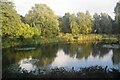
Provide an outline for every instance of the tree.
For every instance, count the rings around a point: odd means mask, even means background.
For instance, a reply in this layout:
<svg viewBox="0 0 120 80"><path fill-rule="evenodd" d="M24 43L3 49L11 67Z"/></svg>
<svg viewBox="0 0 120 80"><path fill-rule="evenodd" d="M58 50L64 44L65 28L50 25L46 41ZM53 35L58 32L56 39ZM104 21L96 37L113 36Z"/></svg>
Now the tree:
<svg viewBox="0 0 120 80"><path fill-rule="evenodd" d="M115 9L114 7L115 15L115 22L117 26L117 32L120 33L120 0L116 5Z"/></svg>
<svg viewBox="0 0 120 80"><path fill-rule="evenodd" d="M19 16L14 8L14 4L13 3L8 1L4 2L1 1L0 3L1 7L2 19L2 36L16 36L17 31L18 31L21 26L21 21Z"/></svg>
<svg viewBox="0 0 120 80"><path fill-rule="evenodd" d="M40 35L40 33L38 33L38 31L36 27L31 27L27 24L25 24L22 22L21 21L20 15L16 13L18 12L14 9L14 4L12 2L5 0L7 1L3 2L0 3L1 5L2 20L2 37L5 38L10 38L8 37L15 38L31 38L35 35Z"/></svg>
<svg viewBox="0 0 120 80"><path fill-rule="evenodd" d="M31 7L33 8L28 12L29 13L25 15L25 19L28 24L31 25L35 25L39 30L40 28L41 34L41 36L49 38L47 37L53 37L58 35L60 31L59 26L57 15L56 17L53 12L47 5L43 4L35 4L35 7Z"/></svg>
<svg viewBox="0 0 120 80"><path fill-rule="evenodd" d="M66 33L79 34L87 34L92 32L92 20L91 16L88 11L86 13L78 12L77 15L68 13L66 13L63 17L61 21L62 32Z"/></svg>
<svg viewBox="0 0 120 80"><path fill-rule="evenodd" d="M87 34L92 32L92 19L88 11L85 12L87 13L79 12L77 14L77 22L79 26L79 31L80 29L79 33L83 34Z"/></svg>
<svg viewBox="0 0 120 80"><path fill-rule="evenodd" d="M65 13L65 15L61 18L61 22L60 26L61 24L60 28L61 26L61 31L64 33L72 33L70 25L70 20L71 14L69 13Z"/></svg>
<svg viewBox="0 0 120 80"><path fill-rule="evenodd" d="M76 20L77 19L75 15L73 13L70 18L70 27L73 35L74 33L75 35L79 34L79 29L78 24Z"/></svg>
<svg viewBox="0 0 120 80"><path fill-rule="evenodd" d="M100 15L96 13L93 15L93 20L94 18L93 23L93 32L96 33L101 33L102 31L101 32L100 21Z"/></svg>
<svg viewBox="0 0 120 80"><path fill-rule="evenodd" d="M117 25L114 19L112 22L112 32L113 34L117 34L118 32Z"/></svg>
<svg viewBox="0 0 120 80"><path fill-rule="evenodd" d="M112 21L111 17L107 14L105 13L101 13L101 17L100 24L102 33L106 33L107 34L112 33L112 25L111 21Z"/></svg>
<svg viewBox="0 0 120 80"><path fill-rule="evenodd" d="M113 23L112 25L113 20L112 19L108 14L104 13L101 13L99 16L96 12L93 16L94 20L93 21L93 32L95 33L99 33L97 34L102 33L106 33L104 34L112 33L112 27Z"/></svg>
<svg viewBox="0 0 120 80"><path fill-rule="evenodd" d="M21 26L17 32L17 33L15 34L21 38L32 38L34 36L40 36L41 33L39 32L38 28L34 26L35 27L31 27L27 24L23 24L22 22Z"/></svg>

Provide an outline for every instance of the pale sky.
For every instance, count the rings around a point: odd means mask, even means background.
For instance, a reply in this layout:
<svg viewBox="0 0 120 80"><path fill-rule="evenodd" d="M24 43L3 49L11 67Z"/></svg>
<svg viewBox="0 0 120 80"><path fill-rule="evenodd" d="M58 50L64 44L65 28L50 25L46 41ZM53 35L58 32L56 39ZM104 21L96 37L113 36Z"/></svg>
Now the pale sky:
<svg viewBox="0 0 120 80"><path fill-rule="evenodd" d="M48 6L53 10L56 15L63 16L66 12L75 13L80 12L84 12L88 10L90 13L91 14L93 15L95 12L99 13L103 12L108 13L113 19L114 17L114 8L116 5L116 3L120 0L13 0L14 4L15 2L16 9L18 13L24 16L31 8L35 4L37 3L38 5L38 3L47 4L47 6Z"/></svg>

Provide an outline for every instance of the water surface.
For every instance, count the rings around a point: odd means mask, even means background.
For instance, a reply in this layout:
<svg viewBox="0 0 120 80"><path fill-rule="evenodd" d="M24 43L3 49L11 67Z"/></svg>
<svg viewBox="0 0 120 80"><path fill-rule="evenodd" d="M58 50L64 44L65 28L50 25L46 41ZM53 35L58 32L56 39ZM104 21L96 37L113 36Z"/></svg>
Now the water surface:
<svg viewBox="0 0 120 80"><path fill-rule="evenodd" d="M39 46L37 46L35 50L25 51L18 51L14 49L16 48L3 49L2 52L3 59L2 62L3 74L5 70L9 72L12 69L10 68L15 69L20 68L21 70L24 69L28 71L28 72L33 71L39 68L51 68L60 67L64 67L69 70L70 69L73 67L76 69L74 70L79 70L81 66L83 68L85 67L94 66L98 65L103 67L108 66L108 70L110 68L115 68L119 70L120 70L120 49L115 49L102 47L101 45L91 43L81 44L73 43L75 44L47 44Z"/></svg>

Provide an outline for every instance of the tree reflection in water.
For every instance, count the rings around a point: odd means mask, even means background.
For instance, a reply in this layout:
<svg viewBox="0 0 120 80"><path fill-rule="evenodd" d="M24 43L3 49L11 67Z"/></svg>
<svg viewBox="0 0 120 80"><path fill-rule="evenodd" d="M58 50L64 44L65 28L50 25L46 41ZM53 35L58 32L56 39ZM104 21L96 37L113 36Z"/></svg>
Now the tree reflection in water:
<svg viewBox="0 0 120 80"><path fill-rule="evenodd" d="M89 43L79 44L76 43L72 44L49 44L38 46L35 50L27 51L15 51L14 48L4 49L2 50L3 56L2 54L3 60L2 59L3 65L3 72L10 67L10 65L14 64L18 64L20 66L18 67L25 68L26 70L28 69L29 71L32 70L42 67L48 67L52 68L57 67L63 67L70 68L74 67L76 71L77 70L81 67L87 67L96 65L103 66L103 67L108 66L108 68L116 68L120 70L120 57L119 59L120 53L120 49L114 49L104 48L101 46L97 44ZM33 63L29 62L30 63L22 63L26 60L30 60L30 59L34 61L34 60L38 60Z"/></svg>

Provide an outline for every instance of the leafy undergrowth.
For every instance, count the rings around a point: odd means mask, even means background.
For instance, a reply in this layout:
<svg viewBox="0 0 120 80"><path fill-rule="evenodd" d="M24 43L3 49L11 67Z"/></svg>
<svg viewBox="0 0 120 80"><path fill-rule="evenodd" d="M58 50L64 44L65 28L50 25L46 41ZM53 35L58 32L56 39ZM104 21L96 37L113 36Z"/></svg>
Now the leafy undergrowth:
<svg viewBox="0 0 120 80"><path fill-rule="evenodd" d="M3 73L3 78L119 78L120 74L119 70L113 68L107 69L107 66L104 68L100 66L93 66L89 67L81 68L77 71L74 70L74 67L71 68L73 69L68 70L63 67L51 69L49 71L44 69L38 69L34 71L29 72L24 69L22 71L19 69L18 68L18 72L7 72ZM20 71L22 72L19 72Z"/></svg>

